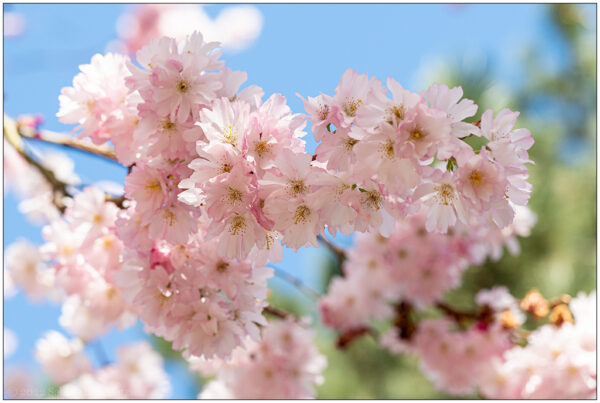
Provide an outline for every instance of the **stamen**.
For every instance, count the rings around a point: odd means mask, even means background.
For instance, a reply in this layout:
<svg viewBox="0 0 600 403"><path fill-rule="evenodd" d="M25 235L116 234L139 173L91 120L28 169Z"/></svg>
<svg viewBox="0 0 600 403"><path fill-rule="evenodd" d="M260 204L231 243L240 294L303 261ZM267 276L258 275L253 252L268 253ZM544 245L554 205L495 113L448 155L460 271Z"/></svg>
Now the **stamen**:
<svg viewBox="0 0 600 403"><path fill-rule="evenodd" d="M297 224L301 222L303 223L307 221L311 214L311 210L306 206L302 205L298 207L297 208L295 212L295 222L293 223Z"/></svg>
<svg viewBox="0 0 600 403"><path fill-rule="evenodd" d="M289 193L294 196L299 194L303 194L307 192L309 187L304 184L303 180L299 179L293 179L288 182L288 193Z"/></svg>
<svg viewBox="0 0 600 403"><path fill-rule="evenodd" d="M436 200L440 203L446 205L446 206L453 202L456 197L453 186L449 184L442 184L433 188L437 192L436 196Z"/></svg>
<svg viewBox="0 0 600 403"><path fill-rule="evenodd" d="M470 182L472 186L479 187L480 185L485 183L486 181L481 172L476 170L473 170L470 175L469 178Z"/></svg>
<svg viewBox="0 0 600 403"><path fill-rule="evenodd" d="M189 84L186 82L182 80L177 84L177 87L178 91L182 93L186 93L190 88Z"/></svg>
<svg viewBox="0 0 600 403"><path fill-rule="evenodd" d="M229 232L233 235L235 236L241 233L242 234L245 232L247 225L243 216L237 215L232 218L232 219L231 223L229 227Z"/></svg>
<svg viewBox="0 0 600 403"><path fill-rule="evenodd" d="M353 99L348 99L346 103L343 105L343 109L346 115L350 116L351 117L355 117L358 109L362 103L361 99L356 100L352 98Z"/></svg>
<svg viewBox="0 0 600 403"><path fill-rule="evenodd" d="M237 135L230 124L228 126L224 134L225 143L232 144L230 145L236 146L237 142Z"/></svg>

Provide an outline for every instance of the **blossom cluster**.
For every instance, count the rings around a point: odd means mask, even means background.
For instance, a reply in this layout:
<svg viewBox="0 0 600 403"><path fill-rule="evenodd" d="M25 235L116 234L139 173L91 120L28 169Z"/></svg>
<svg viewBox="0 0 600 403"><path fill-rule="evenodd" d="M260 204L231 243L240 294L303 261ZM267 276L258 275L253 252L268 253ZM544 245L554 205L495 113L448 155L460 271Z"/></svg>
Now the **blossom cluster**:
<svg viewBox="0 0 600 403"><path fill-rule="evenodd" d="M459 223L469 228L484 225L505 228L514 221L515 205L524 206L528 202L531 185L527 182L529 157L527 151L534 143L528 129L514 129L518 113L504 109L494 118L492 110L485 111L480 122L469 123L464 120L475 115L477 108L473 101L461 98L463 94L461 87L450 88L442 84L435 84L420 94L408 91L393 79L389 78L385 89L380 80L349 70L344 73L333 97L323 94L305 101L305 107L310 117L315 138L320 144L316 151L316 160L325 165L330 174L346 185L338 187L336 211L344 217L327 223L330 230L338 228L344 233L377 229L385 236L393 232L393 222L418 212L421 205L427 206L426 231L444 233ZM469 137L481 137L486 144L477 150L464 141ZM361 207L351 199L362 195ZM373 209L366 218L363 211L367 206ZM391 99L386 96L389 89Z"/></svg>
<svg viewBox="0 0 600 403"><path fill-rule="evenodd" d="M426 231L427 209L423 208L417 213L401 221L397 221L395 232L387 238L377 234L357 234L353 247L347 251L347 258L343 264L343 276L334 278L331 283L327 295L320 300L320 309L324 324L339 330L349 330L367 326L371 320L388 320L394 316L393 305L401 301L406 301L421 309L443 300L445 292L460 286L462 274L469 266L480 264L488 257L497 258L501 253L503 245L508 245L515 253L516 235L528 235L536 216L526 207L517 206L515 218L512 224L502 229L494 226L466 227L460 223L446 234Z"/></svg>
<svg viewBox="0 0 600 403"><path fill-rule="evenodd" d="M93 364L86 354L84 341L79 338L69 339L57 331L49 331L36 342L34 354L44 373L51 380L52 389L41 385L34 375L21 369L11 369L5 375L5 398L24 399L56 398L63 399L163 399L168 397L171 387L166 373L163 368L163 359L146 341L123 345L116 351L116 362L101 362L99 366Z"/></svg>
<svg viewBox="0 0 600 403"><path fill-rule="evenodd" d="M528 235L537 218L527 207L531 186L527 181L531 135L527 129L514 129L519 112L487 110L476 123L477 104L463 97L462 89L435 84L419 94L406 90L391 77L384 86L380 80L348 69L333 94L303 99L307 115L294 114L280 93L263 100L264 91L255 85L241 89L247 74L226 68L217 45L196 32L180 40L164 37L138 49L135 61L121 54L95 55L60 95L59 121L78 125L74 130L97 145L113 144L117 161L128 168L122 198L108 197L99 185L80 188L72 166L59 156L42 162L64 186L59 189L9 146L4 165L9 173L27 172L28 180L8 182L26 198L21 210L48 222L42 232L46 244L38 248L22 241L7 249L8 278L34 299L53 297L64 300L60 324L79 338L70 341L53 332L37 343L36 356L64 398L159 398L168 393L160 358L144 343L121 349L117 362L95 370L84 354L83 346L115 325L123 327L141 319L147 331L168 340L201 374L215 376L205 387L200 398L313 398L327 360L316 349L311 331L291 318L270 322L263 316L272 269L264 266L283 259L283 248L318 247L317 236L357 233L355 246L345 253L342 276L333 279L327 295L319 301L323 323L342 332L365 328L374 320L393 321L395 326L379 341L393 352L419 355L423 371L439 389L455 394L479 393L494 398L590 397L595 392L595 372L589 355L594 354L591 297L580 296L570 303L577 322L547 324L527 337L525 347L514 345L525 317L517 301L504 287L478 293L479 316L467 323L452 317L423 319L407 334L399 334L399 304L421 312L442 302L446 292L460 285L466 267L501 257L505 246L512 254L520 251L516 237ZM303 138L308 120L318 146L314 155L307 152ZM64 196L57 206L56 194Z"/></svg>
<svg viewBox="0 0 600 403"><path fill-rule="evenodd" d="M35 354L44 371L59 388L58 393L59 398L68 399L156 399L168 397L170 386L162 366L162 357L154 351L147 342L140 342L119 348L116 363L105 365L95 370L85 354L81 339L68 340L61 334L52 330L37 342Z"/></svg>
<svg viewBox="0 0 600 403"><path fill-rule="evenodd" d="M480 375L478 383L481 394L487 398L498 399L553 399L558 397L566 399L595 399L597 394L596 351L596 327L597 313L596 292L586 295L582 292L568 304L574 318L574 323L567 321L557 326L550 324L544 325L532 332L527 339L527 346L514 346L499 357L487 362Z"/></svg>
<svg viewBox="0 0 600 403"><path fill-rule="evenodd" d="M230 215L210 218L196 203L188 203L181 189L184 180L192 176L195 158L202 156L216 130L197 124L212 113L218 116L220 106L249 109L249 101L263 93L254 86L238 94L237 90L245 79L245 74L224 69L214 43L206 43L200 34L193 34L181 43L169 38L154 41L137 53L137 60L141 67L136 66L124 56L109 55L95 57L90 68L86 66L74 81L74 87L63 90L59 117L68 116L64 111L75 110L81 113L75 117L83 129L81 136L89 136L98 143L110 139L115 145L119 162L133 167L125 182L126 209L120 213L117 223L119 237L126 247L121 255L122 267L117 277L125 298L145 324L146 329L171 341L176 349L185 349L187 354L226 357L248 335L258 340L258 325L266 325L262 312L267 291L266 280L272 273L258 259L248 260L247 253L227 253L222 246L226 244L215 225L223 220L233 238L242 239L241 233L245 231L243 216L252 216L251 207L232 199L236 209L226 212ZM84 88L97 88L108 102L94 107L107 107L103 110L86 108L87 101ZM233 180L252 181L253 177L246 164L232 167ZM108 87L95 71L106 72L121 72ZM264 244L273 237L260 229L258 240ZM231 179L220 176L221 182ZM215 207L224 201L218 198ZM122 136L123 131L129 133L127 138Z"/></svg>
<svg viewBox="0 0 600 403"><path fill-rule="evenodd" d="M314 335L312 331L306 328L307 323L298 323L291 318L271 323L263 331L262 340L258 343L248 339L243 347L235 349L231 361L212 360L208 361L197 357L190 358L190 367L205 376L216 375L215 379L206 384L198 398L207 399L271 399L275 398L294 399L306 399L315 397L314 386L323 383L322 373L327 363L326 358L320 354L312 342Z"/></svg>
<svg viewBox="0 0 600 403"><path fill-rule="evenodd" d="M478 305L488 313L466 327L447 318L425 319L420 322L414 335L408 341L399 337L397 329L393 328L381 337L380 343L395 354L414 354L419 357L421 370L433 382L437 389L456 395L468 395L478 391L483 397L495 399L545 399L554 398L579 399L596 398L596 354L595 337L596 297L593 291L589 296L581 293L571 301L569 308L575 316L575 323L557 321L542 326L524 337L519 328L525 320L525 314L520 311L518 301L510 295L505 287L496 287L490 290L481 290L476 297Z"/></svg>
<svg viewBox="0 0 600 403"><path fill-rule="evenodd" d="M23 289L32 300L47 298L63 301L60 324L84 340L90 340L100 335L116 324L122 327L130 325L135 321L135 317L121 295L120 289L116 286L114 276L121 268L121 254L123 246L116 233L115 223L118 209L114 203L105 201L105 193L96 187L87 187L72 199L68 199L69 205L65 210L63 215L58 215L43 228L42 234L47 243L38 248L23 239L9 246L6 255L6 264L8 275L13 283Z"/></svg>

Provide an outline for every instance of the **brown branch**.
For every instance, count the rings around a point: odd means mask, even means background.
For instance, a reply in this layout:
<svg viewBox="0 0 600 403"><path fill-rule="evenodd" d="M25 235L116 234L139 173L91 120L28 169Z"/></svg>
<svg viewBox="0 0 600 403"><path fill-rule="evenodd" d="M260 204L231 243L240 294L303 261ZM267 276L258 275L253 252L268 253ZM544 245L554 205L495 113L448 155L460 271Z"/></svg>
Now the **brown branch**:
<svg viewBox="0 0 600 403"><path fill-rule="evenodd" d="M264 308L263 312L267 313L280 319L286 319L289 317L294 317L294 315L279 308L273 307L275 306L268 305L268 306Z"/></svg>
<svg viewBox="0 0 600 403"><path fill-rule="evenodd" d="M413 317L413 313L414 311L412 305L407 301L402 301L395 306L396 315L394 319L394 325L398 330L398 335L401 339L406 340L410 340L415 332L416 330L416 324Z"/></svg>
<svg viewBox="0 0 600 403"><path fill-rule="evenodd" d="M339 335L336 344L339 349L345 349L354 341L364 335L368 334L372 335L377 342L377 338L375 334L373 329L366 326L361 326L361 327L350 329L345 331Z"/></svg>
<svg viewBox="0 0 600 403"><path fill-rule="evenodd" d="M438 302L435 306L439 309L446 315L454 319L455 320L460 322L466 319L476 319L478 315L473 312L462 311L458 310L443 302Z"/></svg>
<svg viewBox="0 0 600 403"><path fill-rule="evenodd" d="M63 182L57 179L53 171L45 167L40 163L34 159L24 150L21 138L14 120L5 115L4 116L4 123L3 127L4 139L16 150L18 154L41 174L52 188L53 193L52 202L61 213L65 210L66 207L62 201L62 197L69 196L66 189L67 185Z"/></svg>
<svg viewBox="0 0 600 403"><path fill-rule="evenodd" d="M332 243L326 238L323 236L319 234L318 236L317 234L317 240L328 248L336 257L337 258L339 263L341 264L346 260L347 256L345 251Z"/></svg>
<svg viewBox="0 0 600 403"><path fill-rule="evenodd" d="M68 184L58 179L52 170L47 168L33 158L25 151L22 137L34 138L23 134L23 131L18 131L18 124L12 119L4 114L4 121L3 130L4 138L17 152L20 156L38 171L52 188L53 195L52 202L61 213L64 213L66 207L62 199L66 197L74 198L67 190ZM106 195L106 200L114 203L120 208L126 208L124 205L125 199L124 195L119 197L115 197L110 195ZM96 153L94 154L110 158L107 154L100 154ZM90 151L79 148L80 150L94 153L94 151ZM42 139L43 141L52 142L46 139ZM101 147L94 147L97 151Z"/></svg>
<svg viewBox="0 0 600 403"><path fill-rule="evenodd" d="M105 158L115 162L118 162L115 152L110 148L96 145L90 142L81 140L64 134L47 131L35 132L17 124L17 130L22 137L41 141L62 146L69 148L74 149Z"/></svg>

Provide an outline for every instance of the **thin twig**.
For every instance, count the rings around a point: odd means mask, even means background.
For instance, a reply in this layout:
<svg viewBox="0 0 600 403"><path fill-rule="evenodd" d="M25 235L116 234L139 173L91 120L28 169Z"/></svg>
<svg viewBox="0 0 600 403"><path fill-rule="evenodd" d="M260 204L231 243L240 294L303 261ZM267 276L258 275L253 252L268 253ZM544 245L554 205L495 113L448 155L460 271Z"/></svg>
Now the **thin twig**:
<svg viewBox="0 0 600 403"><path fill-rule="evenodd" d="M309 298L315 300L320 299L321 297L320 293L319 293L306 285L299 279L288 273L280 269L272 264L267 265L274 269L275 275L279 277L293 285L300 291Z"/></svg>
<svg viewBox="0 0 600 403"><path fill-rule="evenodd" d="M318 236L317 234L317 240L327 247L336 257L341 265L346 259L346 255L345 251L332 243L326 238L319 234Z"/></svg>

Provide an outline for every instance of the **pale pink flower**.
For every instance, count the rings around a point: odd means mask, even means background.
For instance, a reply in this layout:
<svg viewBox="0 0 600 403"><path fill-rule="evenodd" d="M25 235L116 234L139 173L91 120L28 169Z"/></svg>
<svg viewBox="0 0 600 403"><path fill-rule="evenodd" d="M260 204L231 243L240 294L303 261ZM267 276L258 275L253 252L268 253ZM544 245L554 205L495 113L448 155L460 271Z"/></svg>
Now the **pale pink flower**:
<svg viewBox="0 0 600 403"><path fill-rule="evenodd" d="M45 334L36 344L35 355L36 359L42 366L44 371L55 384L61 385L70 381L85 373L91 372L92 368L91 364L84 352L84 346L81 340L77 339L69 340L59 332L51 331Z"/></svg>
<svg viewBox="0 0 600 403"><path fill-rule="evenodd" d="M372 136L362 129L352 129L351 136L358 140L358 144L354 148L358 162L356 164L362 168L356 170L357 176L363 175L369 177L371 172L375 172L379 181L391 192L400 196L404 196L419 183L419 165L414 159L400 158L396 153L397 145L407 139L393 126L383 122Z"/></svg>
<svg viewBox="0 0 600 403"><path fill-rule="evenodd" d="M415 200L425 197L424 202L429 208L428 216L426 224L427 231L437 231L442 233L446 233L449 227L455 226L457 219L465 223L467 222L466 213L461 194L457 191L457 185L455 176L450 172L441 173L438 171L432 173L431 182L427 182L423 183L416 188L413 195Z"/></svg>
<svg viewBox="0 0 600 403"><path fill-rule="evenodd" d="M217 378L206 385L199 397L204 398L219 398L226 397L247 399L262 398L299 399L312 398L315 394L314 387L323 382L322 372L326 366L326 359L318 351L312 342L313 332L290 320L272 322L264 328L261 342L257 344L248 344L244 352L240 351L231 365L216 365Z"/></svg>
<svg viewBox="0 0 600 403"><path fill-rule="evenodd" d="M335 104L332 98L326 95L322 94L314 98L310 97L306 100L298 94L297 95L302 99L305 109L309 115L312 122L311 130L313 131L315 141L319 142L330 133L327 128L329 124L339 125L338 117L341 113L338 105Z"/></svg>
<svg viewBox="0 0 600 403"><path fill-rule="evenodd" d="M478 108L476 104L470 99L461 99L463 95L463 91L461 87L449 88L446 84L433 83L423 94L424 98L426 99L430 107L446 112L451 121L451 130L453 137L458 138L466 137L470 134L478 134L475 125L462 121L475 115Z"/></svg>
<svg viewBox="0 0 600 403"><path fill-rule="evenodd" d="M371 104L382 98L385 94L385 90L381 84L381 81L372 77L370 80L366 74L359 75L355 70L348 69L343 75L336 89L336 93L332 101L338 106L337 115L333 121L336 127L338 126L348 128L354 123L360 126L364 125L367 126L377 123L377 114L373 114L374 107Z"/></svg>
<svg viewBox="0 0 600 403"><path fill-rule="evenodd" d="M53 290L55 281L53 272L47 268L37 247L34 246L25 240L21 239L7 248L5 257L6 267L10 275L12 282L18 287L23 289L29 298L35 301L51 296L54 292Z"/></svg>
<svg viewBox="0 0 600 403"><path fill-rule="evenodd" d="M200 124L206 136L209 141L217 141L222 143L229 144L242 151L245 141L245 137L249 128L249 106L246 102L240 101L232 102L225 98L220 98L213 101L210 108L203 109L200 113Z"/></svg>
<svg viewBox="0 0 600 403"><path fill-rule="evenodd" d="M139 102L139 95L130 93L125 85L125 79L129 74L127 66L130 58L122 55L109 53L104 56L97 54L92 57L91 64L80 66L81 73L74 78L72 87L64 87L59 97L60 109L57 115L62 123L80 123L76 130L81 129L80 137L90 137L95 144L101 144L109 140L114 143L119 160L127 164L131 163L135 157L135 147L132 136L137 120L135 116L135 108Z"/></svg>
<svg viewBox="0 0 600 403"><path fill-rule="evenodd" d="M415 114L413 118L404 120L400 126L400 130L404 135L404 143L398 147L400 156L413 156L419 159L430 159L435 156L438 151L451 141L451 122L444 112L426 107L424 104L420 103L415 108ZM446 159L450 156L445 155L438 157L441 159Z"/></svg>

